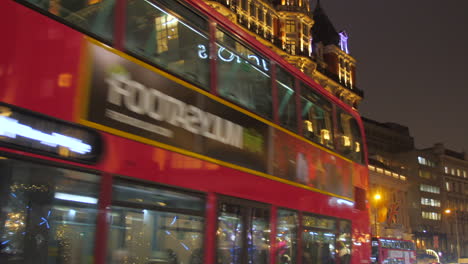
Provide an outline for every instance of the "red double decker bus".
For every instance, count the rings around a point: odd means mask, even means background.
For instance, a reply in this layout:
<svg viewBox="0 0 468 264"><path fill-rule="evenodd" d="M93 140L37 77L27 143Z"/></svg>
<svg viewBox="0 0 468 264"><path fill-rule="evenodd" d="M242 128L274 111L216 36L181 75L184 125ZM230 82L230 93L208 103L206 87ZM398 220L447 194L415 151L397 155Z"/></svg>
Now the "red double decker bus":
<svg viewBox="0 0 468 264"><path fill-rule="evenodd" d="M372 239L372 252L371 257L372 263L385 264L414 264L417 262L416 255L416 249L414 244L412 241L393 238L377 237Z"/></svg>
<svg viewBox="0 0 468 264"><path fill-rule="evenodd" d="M199 0L2 0L0 4L1 33L0 56L0 263L191 263L344 263L370 263L369 218L366 203L367 177L366 156L362 124L357 112L330 95L317 84Z"/></svg>

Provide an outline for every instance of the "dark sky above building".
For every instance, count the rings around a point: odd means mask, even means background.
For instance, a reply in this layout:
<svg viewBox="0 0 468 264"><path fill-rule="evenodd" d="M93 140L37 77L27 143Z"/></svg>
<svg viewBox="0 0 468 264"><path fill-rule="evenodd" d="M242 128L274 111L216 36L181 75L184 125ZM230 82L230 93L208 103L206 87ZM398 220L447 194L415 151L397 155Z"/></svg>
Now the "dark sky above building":
<svg viewBox="0 0 468 264"><path fill-rule="evenodd" d="M338 31L345 29L348 34L350 54L357 60L357 86L365 92L365 97L360 107L360 111L362 115L380 122L393 122L408 126L418 148L429 147L438 142L443 142L447 148L457 151L468 151L468 0L321 0L321 4Z"/></svg>

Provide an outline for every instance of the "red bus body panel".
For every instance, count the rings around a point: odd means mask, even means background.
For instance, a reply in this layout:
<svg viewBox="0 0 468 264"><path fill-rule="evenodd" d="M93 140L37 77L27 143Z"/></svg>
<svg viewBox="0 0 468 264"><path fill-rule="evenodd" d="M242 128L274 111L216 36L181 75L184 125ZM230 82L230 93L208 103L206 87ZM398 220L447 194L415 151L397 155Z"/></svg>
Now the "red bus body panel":
<svg viewBox="0 0 468 264"><path fill-rule="evenodd" d="M271 204L278 207L282 207L339 218L353 220L353 264L368 263L370 256L369 220L367 212L355 209L352 203L342 203L343 199L322 193L284 183L199 159L102 132L104 145L103 158L97 164L88 166L4 148L0 150L98 170L108 174L115 174L207 193L211 195L209 200L216 201L212 193L237 197ZM24 6L9 0L0 1L0 21L2 37L0 44L0 101L21 107L60 119L77 123L79 105L80 75L85 42L84 34ZM326 151L317 149L319 158L311 156L309 162L321 162L325 159L332 159L339 163L341 167L351 166L348 183L367 190L367 173L366 166L352 163ZM285 135L292 145L305 148L304 141ZM215 213L209 211L211 218ZM214 247L213 241L207 241Z"/></svg>

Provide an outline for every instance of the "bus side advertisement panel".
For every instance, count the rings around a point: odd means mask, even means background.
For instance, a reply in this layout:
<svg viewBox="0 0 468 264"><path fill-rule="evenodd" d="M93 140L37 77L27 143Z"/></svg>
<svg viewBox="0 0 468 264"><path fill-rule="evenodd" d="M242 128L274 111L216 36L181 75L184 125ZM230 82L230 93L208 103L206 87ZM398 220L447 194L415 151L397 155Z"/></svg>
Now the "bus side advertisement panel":
<svg viewBox="0 0 468 264"><path fill-rule="evenodd" d="M270 128L266 123L227 105L205 92L172 76L125 55L89 42L89 81L84 88L88 89L82 122L87 125L100 129L113 134L181 153L214 161L221 161L255 171L265 175L271 174L276 177L330 194L353 199L353 179L358 178L359 170L349 161L338 157L330 152L306 142L276 128Z"/></svg>
<svg viewBox="0 0 468 264"><path fill-rule="evenodd" d="M88 106L83 118L92 124L87 124L111 133L173 150L186 151L188 155L198 154L261 172L266 173L266 158L268 151L267 137L268 133L268 126L262 122L239 112L207 96L186 84L167 74L149 69L149 67L122 54L121 56L100 46L90 43L89 48L91 70L86 101Z"/></svg>

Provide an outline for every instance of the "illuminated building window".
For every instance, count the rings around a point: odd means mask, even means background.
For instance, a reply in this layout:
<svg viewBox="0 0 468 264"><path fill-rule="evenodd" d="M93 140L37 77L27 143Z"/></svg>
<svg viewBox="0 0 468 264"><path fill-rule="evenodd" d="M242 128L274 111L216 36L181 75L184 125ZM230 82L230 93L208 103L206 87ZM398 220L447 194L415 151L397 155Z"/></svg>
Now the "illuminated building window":
<svg viewBox="0 0 468 264"><path fill-rule="evenodd" d="M400 175L400 179L404 181L406 181L407 177L406 179L406 176Z"/></svg>
<svg viewBox="0 0 468 264"><path fill-rule="evenodd" d="M449 182L447 180L446 185L446 189L447 191L451 191L451 186Z"/></svg>
<svg viewBox="0 0 468 264"><path fill-rule="evenodd" d="M447 174L449 174L449 169L446 165L444 168L444 172Z"/></svg>
<svg viewBox="0 0 468 264"><path fill-rule="evenodd" d="M419 156L418 159L418 163L421 164L426 164L424 163L425 159Z"/></svg>
<svg viewBox="0 0 468 264"><path fill-rule="evenodd" d="M158 54L169 50L169 43L174 40L178 38L178 27L177 29L178 22L177 18L170 15L166 14L155 19L156 27L157 44L157 48Z"/></svg>
<svg viewBox="0 0 468 264"><path fill-rule="evenodd" d="M426 158L419 156L418 157L418 163L422 165L430 166L431 167L435 167L435 163Z"/></svg>
<svg viewBox="0 0 468 264"><path fill-rule="evenodd" d="M455 170L453 167L451 170L451 175L455 176Z"/></svg>
<svg viewBox="0 0 468 264"><path fill-rule="evenodd" d="M375 170L379 173L383 174L383 169L382 168L378 168Z"/></svg>
<svg viewBox="0 0 468 264"><path fill-rule="evenodd" d="M309 34L308 30L308 26L306 24L302 24L302 33L304 36L308 36Z"/></svg>
<svg viewBox="0 0 468 264"><path fill-rule="evenodd" d="M422 178L427 179L431 179L432 177L432 175L430 171L424 170L419 170L418 173L419 173L419 177Z"/></svg>
<svg viewBox="0 0 468 264"><path fill-rule="evenodd" d="M440 207L440 204L441 206L440 200L438 200L430 198L423 198L422 196L421 201L421 205L423 205L435 207Z"/></svg>
<svg viewBox="0 0 468 264"><path fill-rule="evenodd" d="M286 49L291 55L295 55L296 53L296 42L293 40L287 40L286 43Z"/></svg>
<svg viewBox="0 0 468 264"><path fill-rule="evenodd" d="M371 165L368 165L369 170L375 171L375 167Z"/></svg>
<svg viewBox="0 0 468 264"><path fill-rule="evenodd" d="M339 61L340 61L339 66L339 76L340 82L344 83L346 85L352 86L351 74L351 70L350 63L343 58L340 58Z"/></svg>
<svg viewBox="0 0 468 264"><path fill-rule="evenodd" d="M457 176L461 176L461 172L458 168L456 171Z"/></svg>
<svg viewBox="0 0 468 264"><path fill-rule="evenodd" d="M440 188L435 186L425 185L426 184L421 184L420 187L420 191L427 192L431 193L440 194Z"/></svg>
<svg viewBox="0 0 468 264"><path fill-rule="evenodd" d="M463 171L463 177L466 178L467 178L467 173L464 169Z"/></svg>
<svg viewBox="0 0 468 264"><path fill-rule="evenodd" d="M439 220L441 219L441 215L439 213L433 212L422 211L422 218L426 219L435 220Z"/></svg>
<svg viewBox="0 0 468 264"><path fill-rule="evenodd" d="M286 20L286 29L285 27L286 33L295 33L296 31L296 22L293 20Z"/></svg>

